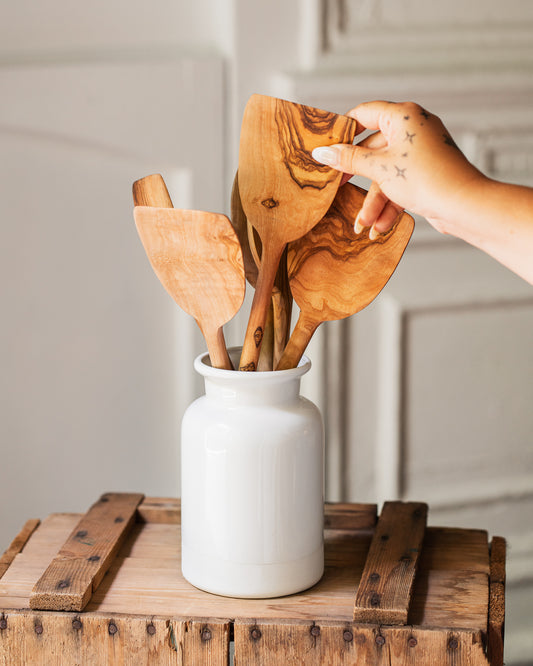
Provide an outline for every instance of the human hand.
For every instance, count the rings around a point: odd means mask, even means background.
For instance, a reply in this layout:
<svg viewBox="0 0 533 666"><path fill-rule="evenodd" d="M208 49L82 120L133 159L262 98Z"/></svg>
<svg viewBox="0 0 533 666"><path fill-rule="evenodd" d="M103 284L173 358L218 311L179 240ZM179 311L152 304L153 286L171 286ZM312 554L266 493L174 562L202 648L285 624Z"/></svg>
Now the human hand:
<svg viewBox="0 0 533 666"><path fill-rule="evenodd" d="M484 177L464 156L439 118L415 103L397 103L378 101L360 104L347 114L357 120L357 134L366 129L379 130L357 145L340 144L318 148L313 151L314 159L346 173L362 175L373 181L355 223L356 234L369 225L371 239L391 229L400 211L406 208L425 217L438 230L446 233L448 220L453 219L471 182Z"/></svg>

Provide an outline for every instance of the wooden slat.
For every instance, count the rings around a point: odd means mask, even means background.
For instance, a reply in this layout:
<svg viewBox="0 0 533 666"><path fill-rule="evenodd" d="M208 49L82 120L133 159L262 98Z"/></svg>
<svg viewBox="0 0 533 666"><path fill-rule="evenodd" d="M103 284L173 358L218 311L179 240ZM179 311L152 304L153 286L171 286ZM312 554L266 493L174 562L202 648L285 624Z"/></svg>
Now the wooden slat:
<svg viewBox="0 0 533 666"><path fill-rule="evenodd" d="M349 623L315 622L302 623L252 619L235 621L234 628L235 652L235 664L245 664L249 666L275 666L286 663L310 666L353 666L357 665L388 666L428 665L433 664L440 666L490 666L483 651L482 635L481 631L423 629L407 626L391 627L360 625Z"/></svg>
<svg viewBox="0 0 533 666"><path fill-rule="evenodd" d="M136 509L144 497L141 493L107 493L100 498L81 519L54 559L34 587L30 597L30 608L44 610L81 611L89 601L92 593L98 586L112 562L135 519Z"/></svg>
<svg viewBox="0 0 533 666"><path fill-rule="evenodd" d="M179 666L184 665L227 666L229 659L230 621L211 618L192 621L187 618L169 618L154 616L108 615L100 613L85 613L81 614L27 611L8 612L2 616L3 622L0 628L0 664L7 666L18 664L38 665L59 664L82 664L102 666L146 664L156 666Z"/></svg>
<svg viewBox="0 0 533 666"><path fill-rule="evenodd" d="M408 502L386 502L379 517L356 596L353 616L355 621L394 625L407 623L408 614L414 579L425 531L427 516L427 504Z"/></svg>
<svg viewBox="0 0 533 666"><path fill-rule="evenodd" d="M344 530L369 530L375 527L377 520L377 505L373 504L333 503L326 503L324 514L325 529Z"/></svg>
<svg viewBox="0 0 533 666"><path fill-rule="evenodd" d="M503 666L504 648L505 593L506 541L501 537L493 537L491 542L490 557L489 611L488 624L488 654L491 666Z"/></svg>
<svg viewBox="0 0 533 666"><path fill-rule="evenodd" d="M21 552L31 536L40 524L40 520L36 519L27 520L22 529L13 540L10 545L0 558L0 579L3 576L13 561L17 554Z"/></svg>
<svg viewBox="0 0 533 666"><path fill-rule="evenodd" d="M181 503L180 499L166 497L162 498L145 498L141 504L137 507L137 521L143 523L174 524L180 524L181 520Z"/></svg>

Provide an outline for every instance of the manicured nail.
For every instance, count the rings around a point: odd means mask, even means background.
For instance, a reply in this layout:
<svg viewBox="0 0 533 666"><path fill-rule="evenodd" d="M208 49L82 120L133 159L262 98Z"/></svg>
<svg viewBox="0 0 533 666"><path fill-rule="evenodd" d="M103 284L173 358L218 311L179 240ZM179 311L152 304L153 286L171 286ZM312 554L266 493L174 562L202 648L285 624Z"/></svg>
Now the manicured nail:
<svg viewBox="0 0 533 666"><path fill-rule="evenodd" d="M355 234L358 235L364 230L364 226L360 223L360 213L358 213L355 220L354 231Z"/></svg>
<svg viewBox="0 0 533 666"><path fill-rule="evenodd" d="M331 147L316 147L312 152L312 157L318 162L329 166L336 167L338 164L338 151Z"/></svg>
<svg viewBox="0 0 533 666"><path fill-rule="evenodd" d="M376 229L374 225L373 225L370 230L369 235L369 240L373 241L374 240L379 236L379 232Z"/></svg>

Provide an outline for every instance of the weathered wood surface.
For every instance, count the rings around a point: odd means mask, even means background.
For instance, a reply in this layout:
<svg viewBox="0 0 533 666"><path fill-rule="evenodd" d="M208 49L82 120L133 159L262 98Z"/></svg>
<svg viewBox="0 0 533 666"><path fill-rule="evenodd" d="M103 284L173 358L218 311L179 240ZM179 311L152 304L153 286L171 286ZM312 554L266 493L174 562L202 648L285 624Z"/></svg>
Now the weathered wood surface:
<svg viewBox="0 0 533 666"><path fill-rule="evenodd" d="M405 250L414 228L414 219L404 212L388 232L380 235L374 240L369 239L367 230L357 236L354 231L354 222L367 192L347 182L339 189L331 206L322 219L307 234L290 244L288 248L288 274L292 294L300 309L299 317L286 349L277 368L282 369L296 367L315 330L322 322L346 318L365 308L381 291L393 273Z"/></svg>
<svg viewBox="0 0 533 666"><path fill-rule="evenodd" d="M109 493L102 496L79 521L64 544L35 585L30 596L30 607L34 609L49 610L83 610L90 599L93 591L100 583L116 555L135 519L137 507L143 499L143 495L135 493Z"/></svg>
<svg viewBox="0 0 533 666"><path fill-rule="evenodd" d="M138 616L44 612L25 613L20 611L3 613L0 623L0 666L71 666L75 664L102 666L139 666L139 664L157 666L227 666L229 657L230 623L227 619L203 618L162 618L154 615Z"/></svg>
<svg viewBox="0 0 533 666"><path fill-rule="evenodd" d="M245 278L241 247L229 219L222 214L143 206L135 206L134 216L138 232L152 268L167 291L181 308L195 319L206 341L212 364L216 368L233 369L224 341L223 327L240 309L245 295Z"/></svg>
<svg viewBox="0 0 533 666"><path fill-rule="evenodd" d="M197 590L183 579L180 568L179 500L165 498L150 498L141 503L138 509L138 523L133 526L109 570L86 608L86 612L148 615L234 618L253 617L272 621L294 619L310 622L339 621L351 623L355 596L368 553L376 518L376 505L325 504L326 521L325 544L326 567L323 579L309 591L283 598L267 600L242 600L219 597ZM445 528L427 528L422 556L412 595L409 622L423 628L444 627L486 632L489 565L487 535L482 531ZM0 581L0 608L28 609L32 588L79 521L79 514L53 514L44 520Z"/></svg>
<svg viewBox="0 0 533 666"><path fill-rule="evenodd" d="M269 622L253 619L236 621L234 626L235 646L235 666L277 666L282 663L297 664L304 666L409 666L489 666L484 652L481 632L461 630L436 630L405 626L393 627L355 625L348 623L315 622L306 624L291 622Z"/></svg>
<svg viewBox="0 0 533 666"><path fill-rule="evenodd" d="M286 244L304 235L324 216L334 197L340 183L341 173L317 163L311 156L312 150L320 145L339 143L352 143L357 123L351 118L266 96L253 95L246 105L241 128L239 158L239 188L243 209L248 219L257 230L262 242L262 258L239 366L241 370L256 370L266 318L277 269Z"/></svg>
<svg viewBox="0 0 533 666"><path fill-rule="evenodd" d="M354 621L383 624L406 624L408 615L415 576L426 528L427 514L427 505L413 502L386 502L379 517L356 596L354 610Z"/></svg>
<svg viewBox="0 0 533 666"><path fill-rule="evenodd" d="M2 555L0 558L0 579L12 563L16 555L18 555L22 550L31 536L40 524L40 519L29 519L26 522L20 532L13 540L8 548Z"/></svg>
<svg viewBox="0 0 533 666"><path fill-rule="evenodd" d="M504 648L505 597L506 563L506 540L496 536L491 540L490 557L490 577L489 600L488 645L488 655L492 666L503 666Z"/></svg>

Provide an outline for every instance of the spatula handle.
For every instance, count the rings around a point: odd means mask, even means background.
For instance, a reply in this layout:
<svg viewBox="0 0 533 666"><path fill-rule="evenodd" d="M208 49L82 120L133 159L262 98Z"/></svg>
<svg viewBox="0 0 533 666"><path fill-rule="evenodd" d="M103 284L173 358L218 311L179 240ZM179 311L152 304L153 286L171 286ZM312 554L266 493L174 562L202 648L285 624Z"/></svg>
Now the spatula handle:
<svg viewBox="0 0 533 666"><path fill-rule="evenodd" d="M264 244L263 248L257 283L252 304L239 365L239 371L256 371L268 312L270 304L273 286L277 269L284 247L272 247L268 249Z"/></svg>
<svg viewBox="0 0 533 666"><path fill-rule="evenodd" d="M163 177L159 174L153 174L137 180L133 184L133 198L135 206L147 206L163 208L174 208Z"/></svg>
<svg viewBox="0 0 533 666"><path fill-rule="evenodd" d="M199 322L197 321L206 342L207 347L212 367L220 369L234 370L232 363L227 351L222 326L215 331L208 331L201 327Z"/></svg>
<svg viewBox="0 0 533 666"><path fill-rule="evenodd" d="M320 322L315 321L308 318L301 312L292 334L280 360L275 369L280 370L295 368L298 364L314 333Z"/></svg>

